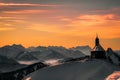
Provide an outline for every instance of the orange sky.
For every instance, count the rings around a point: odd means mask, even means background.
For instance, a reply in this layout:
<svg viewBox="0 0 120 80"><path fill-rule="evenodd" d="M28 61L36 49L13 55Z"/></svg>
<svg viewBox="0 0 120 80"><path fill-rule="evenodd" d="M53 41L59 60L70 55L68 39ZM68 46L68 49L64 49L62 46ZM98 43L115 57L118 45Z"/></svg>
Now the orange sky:
<svg viewBox="0 0 120 80"><path fill-rule="evenodd" d="M120 6L117 6L117 1L116 3L108 2L111 5L107 5L107 3L103 1L99 2L99 6L97 2L96 1L96 5L92 5L93 3L84 2L83 0L79 0L82 2L75 0L77 2L69 2L66 0L65 1L64 3L60 2L47 2L48 0L45 2L39 2L31 0L28 2L22 1L24 2L18 2L15 0L16 2L11 2L8 0L5 1L7 2L1 1L0 4L0 35L1 37L0 42L0 46L15 44L21 44L25 46L25 47L32 46L40 46L38 45L45 46L50 46L48 45L55 46L59 46L72 47L77 46L90 45L93 49L94 45L94 40L96 36L96 33L98 33L101 43L104 47L106 50L108 46L114 49L120 49L120 14L119 16L120 10ZM104 6L100 6L101 3Z"/></svg>

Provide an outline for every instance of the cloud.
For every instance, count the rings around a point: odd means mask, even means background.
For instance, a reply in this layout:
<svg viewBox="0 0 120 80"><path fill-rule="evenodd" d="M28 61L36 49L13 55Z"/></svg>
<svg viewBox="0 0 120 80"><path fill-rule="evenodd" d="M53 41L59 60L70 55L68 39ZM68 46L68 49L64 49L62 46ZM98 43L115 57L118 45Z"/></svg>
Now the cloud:
<svg viewBox="0 0 120 80"><path fill-rule="evenodd" d="M59 30L58 26L53 25L49 24L40 24L34 23L32 24L26 28L25 29L33 30L40 31L55 32L58 32Z"/></svg>
<svg viewBox="0 0 120 80"><path fill-rule="evenodd" d="M0 6L38 6L51 7L56 6L58 5L48 4L37 4L25 3L4 3L0 2Z"/></svg>
<svg viewBox="0 0 120 80"><path fill-rule="evenodd" d="M12 14L26 14L33 13L31 14L38 13L48 13L53 11L49 10L20 10L18 11L4 11L1 13Z"/></svg>
<svg viewBox="0 0 120 80"><path fill-rule="evenodd" d="M65 17L67 18L62 17L64 18L58 18L61 20L67 23L63 26L66 27L66 26L72 28L63 32L66 34L73 35L74 33L74 36L90 36L95 34L96 33L105 34L101 37L106 38L113 38L120 37L119 35L120 33L119 34L120 28L120 23L119 25L120 21L119 16L115 14L81 14L83 15L76 16L72 18L68 17L70 18Z"/></svg>
<svg viewBox="0 0 120 80"><path fill-rule="evenodd" d="M10 16L0 16L0 22L1 20L0 25L0 26L7 27L9 26L14 27L17 25L18 26L26 24L27 20L26 22L24 17Z"/></svg>
<svg viewBox="0 0 120 80"><path fill-rule="evenodd" d="M56 7L61 5L49 4L41 4L37 3L39 4L31 3L4 3L0 2L0 11L1 15L9 15L10 16L11 14L11 17L13 13L13 15L16 14L27 14L31 13L29 14L40 13L46 13L44 14L48 13L55 12Z"/></svg>
<svg viewBox="0 0 120 80"><path fill-rule="evenodd" d="M119 15L120 13L120 7L113 7L115 8L106 9L108 10L103 9L99 9L90 11L89 12L93 14L104 14L102 15L107 14L112 14Z"/></svg>
<svg viewBox="0 0 120 80"><path fill-rule="evenodd" d="M101 14L95 14L94 16L93 14L85 14L76 17L70 20L69 20L69 17L68 20L66 19L67 21L69 21L68 26L97 26L102 24L104 25L104 24L108 24L109 25L110 23L109 22L112 22L112 24L114 23L115 24L118 23L120 21L120 19L118 20L118 18L120 18L120 16L114 14L105 14L103 15L103 14L101 15ZM108 23L109 23L109 24Z"/></svg>
<svg viewBox="0 0 120 80"><path fill-rule="evenodd" d="M31 12L35 13L39 12L40 13L44 12L48 12L48 10L56 8L57 6L61 6L60 5L52 4L46 4L32 3L11 3L13 2L9 3L0 2L0 13L18 13L22 11L23 9L24 12L22 13L31 13Z"/></svg>
<svg viewBox="0 0 120 80"><path fill-rule="evenodd" d="M62 17L57 18L61 20L60 21L68 22L72 20L70 18Z"/></svg>
<svg viewBox="0 0 120 80"><path fill-rule="evenodd" d="M0 27L0 31L4 31L15 30L15 28L11 27Z"/></svg>
<svg viewBox="0 0 120 80"><path fill-rule="evenodd" d="M0 16L0 20L18 20L18 17L12 16ZM23 17L19 17L19 20L23 20L24 18Z"/></svg>

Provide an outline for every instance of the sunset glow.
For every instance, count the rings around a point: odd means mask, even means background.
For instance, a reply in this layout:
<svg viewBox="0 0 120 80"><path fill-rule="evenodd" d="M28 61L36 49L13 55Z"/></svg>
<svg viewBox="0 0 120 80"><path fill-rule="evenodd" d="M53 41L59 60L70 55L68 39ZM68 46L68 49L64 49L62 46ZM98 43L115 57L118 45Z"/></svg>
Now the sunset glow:
<svg viewBox="0 0 120 80"><path fill-rule="evenodd" d="M23 1L19 0L15 0L11 3L10 0L4 0L0 1L0 35L1 37L0 46L15 44L21 44L25 46L25 47L34 46L40 46L38 45L45 46L64 46L68 48L71 47L78 46L89 45L94 48L94 40L96 36L96 33L98 33L101 43L105 49L108 47L110 47L116 50L120 49L120 44L119 46L120 40L120 5L118 5L119 1L108 0L104 1L98 0L92 0L91 2L88 0L72 0L64 0L60 1L60 0L55 1L51 0L39 0L41 1L35 0L29 0ZM94 1L95 5L94 6L92 1Z"/></svg>

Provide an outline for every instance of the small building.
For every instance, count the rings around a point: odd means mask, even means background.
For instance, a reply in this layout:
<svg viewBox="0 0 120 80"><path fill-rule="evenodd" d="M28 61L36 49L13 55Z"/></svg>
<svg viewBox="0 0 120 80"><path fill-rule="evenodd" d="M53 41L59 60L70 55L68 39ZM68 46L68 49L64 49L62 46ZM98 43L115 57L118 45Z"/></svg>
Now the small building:
<svg viewBox="0 0 120 80"><path fill-rule="evenodd" d="M98 36L96 36L95 43L95 45L91 52L91 58L104 59L106 58L106 53L102 46L100 44Z"/></svg>

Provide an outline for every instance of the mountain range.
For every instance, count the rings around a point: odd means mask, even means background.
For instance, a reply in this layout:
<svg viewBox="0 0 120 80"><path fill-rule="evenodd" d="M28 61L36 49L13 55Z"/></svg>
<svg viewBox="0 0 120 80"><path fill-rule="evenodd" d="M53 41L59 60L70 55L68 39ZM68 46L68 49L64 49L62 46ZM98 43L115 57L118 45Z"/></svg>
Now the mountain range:
<svg viewBox="0 0 120 80"><path fill-rule="evenodd" d="M42 61L50 59L56 59L71 58L83 57L87 54L84 53L88 53L86 52L90 53L89 50L90 52L90 47L88 46L72 48L68 49L63 47L52 46L46 47L40 46L36 47L32 47L26 48L21 45L18 45L14 44L10 46L10 45L5 46L0 48L0 54L1 56L5 56L5 57L14 59L18 61L29 61L38 60Z"/></svg>
<svg viewBox="0 0 120 80"><path fill-rule="evenodd" d="M32 47L26 48L21 45L18 45L14 44L10 46L10 45L5 46L0 48L0 55L5 57L9 59L9 58L12 59L16 60L17 61L43 61L53 59L63 59L72 58L76 58L83 57L87 55L89 56L91 52L92 49L88 46L79 46L67 49L67 48L59 46L53 46L43 47L45 46ZM116 53L120 55L120 51L116 51Z"/></svg>

